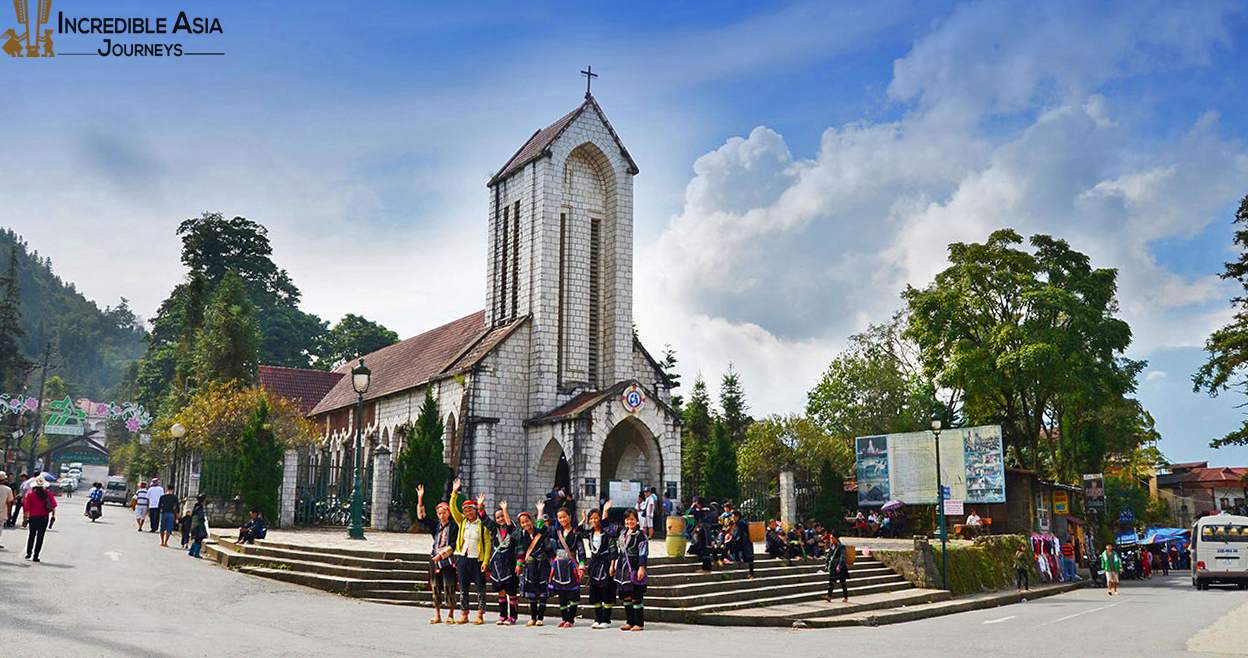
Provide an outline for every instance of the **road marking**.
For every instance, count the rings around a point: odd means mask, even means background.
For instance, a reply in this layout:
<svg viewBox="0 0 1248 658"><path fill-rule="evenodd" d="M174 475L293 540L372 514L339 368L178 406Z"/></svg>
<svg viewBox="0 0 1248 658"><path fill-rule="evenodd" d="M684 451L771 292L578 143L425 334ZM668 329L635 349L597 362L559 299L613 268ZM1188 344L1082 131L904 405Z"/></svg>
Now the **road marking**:
<svg viewBox="0 0 1248 658"><path fill-rule="evenodd" d="M1014 615L1009 616L997 619L984 621L983 624L994 624L1004 622L1017 617Z"/></svg>
<svg viewBox="0 0 1248 658"><path fill-rule="evenodd" d="M1050 625L1056 623L1068 620L1080 616L1103 610L1117 606L1120 603L1115 603L1095 608L1066 616L1040 624L1040 626Z"/></svg>
<svg viewBox="0 0 1248 658"><path fill-rule="evenodd" d="M121 558L121 554L115 551L110 551L103 554L107 556L113 561L117 561Z"/></svg>

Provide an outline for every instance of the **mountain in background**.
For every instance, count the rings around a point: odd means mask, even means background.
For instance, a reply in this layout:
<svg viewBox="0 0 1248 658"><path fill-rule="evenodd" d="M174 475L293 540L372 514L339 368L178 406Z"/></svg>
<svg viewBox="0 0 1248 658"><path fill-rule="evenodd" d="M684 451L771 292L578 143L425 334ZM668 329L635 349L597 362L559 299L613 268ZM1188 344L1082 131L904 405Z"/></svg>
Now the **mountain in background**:
<svg viewBox="0 0 1248 658"><path fill-rule="evenodd" d="M103 400L121 379L128 365L143 355L145 330L142 321L131 311L124 297L116 307L100 308L76 290L73 283L63 281L53 272L51 258L41 258L36 250L29 250L26 242L10 228L0 231L0 256L6 260L12 246L17 245L18 267L18 283L20 291L21 326L25 333L20 342L23 354L30 362L41 362L47 344L51 341L53 352L48 377L59 376L68 383L70 395ZM38 394L40 373L35 369L28 378L28 394ZM4 391L13 395L20 391Z"/></svg>

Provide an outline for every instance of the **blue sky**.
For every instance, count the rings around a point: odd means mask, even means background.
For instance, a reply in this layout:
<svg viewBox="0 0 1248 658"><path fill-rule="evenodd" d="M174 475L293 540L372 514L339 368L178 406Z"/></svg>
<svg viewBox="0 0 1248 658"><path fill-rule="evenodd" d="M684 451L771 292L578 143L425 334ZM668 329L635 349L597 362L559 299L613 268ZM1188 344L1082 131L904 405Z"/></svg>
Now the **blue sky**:
<svg viewBox="0 0 1248 658"><path fill-rule="evenodd" d="M1213 400L1190 391L1205 335L1228 319L1231 289L1215 275L1229 257L1232 208L1248 190L1244 3L918 3L478 3L246 3L191 1L178 6L190 15L220 18L224 35L120 37L119 41L180 42L186 50L225 51L224 57L3 60L8 157L0 163L0 214L85 293L106 305L124 296L149 315L181 274L173 228L204 209L244 215L270 226L277 259L303 289L306 309L329 319L360 311L408 336L480 308L484 293L485 179L531 134L580 102L585 64L601 74L594 92L642 170L636 181L636 317L642 336L653 349L672 343L687 375L717 380L729 360L741 371L756 414L801 410L805 392L851 334L890 316L905 285L925 285L944 264L944 243L980 239L999 226L1064 236L1101 266L1119 268L1122 312L1136 331L1130 356L1150 360L1138 394L1157 419L1166 453L1174 459L1248 464L1248 449L1209 450L1206 443L1240 424L1236 395ZM175 17L163 2L54 0L54 15ZM100 36L57 35L59 53L98 49ZM13 20L0 9L0 29Z"/></svg>

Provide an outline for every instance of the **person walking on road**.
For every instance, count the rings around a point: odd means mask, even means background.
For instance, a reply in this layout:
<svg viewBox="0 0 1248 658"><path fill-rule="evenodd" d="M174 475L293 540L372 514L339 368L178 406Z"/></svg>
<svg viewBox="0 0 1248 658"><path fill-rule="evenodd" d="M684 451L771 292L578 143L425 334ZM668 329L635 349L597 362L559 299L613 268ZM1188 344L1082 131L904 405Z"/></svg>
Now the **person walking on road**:
<svg viewBox="0 0 1248 658"><path fill-rule="evenodd" d="M201 493L197 496L195 504L191 512L190 542L189 556L201 559L202 543L208 536L208 531L206 517L206 494Z"/></svg>
<svg viewBox="0 0 1248 658"><path fill-rule="evenodd" d="M14 502L16 497L13 491L8 485L8 476L4 471L0 471L0 532L2 532L2 528L9 525L9 521L12 517ZM4 548L1 544L0 548Z"/></svg>
<svg viewBox="0 0 1248 658"><path fill-rule="evenodd" d="M47 490L47 483L41 478L35 478L30 491L25 497L23 504L24 516L22 526L28 528L28 537L25 558L40 563L40 554L43 546L45 531L54 525L56 503L55 499Z"/></svg>
<svg viewBox="0 0 1248 658"><path fill-rule="evenodd" d="M172 485L164 490L158 501L157 507L160 521L160 545L168 548L168 542L174 531L177 519L177 512L179 508L179 501Z"/></svg>
<svg viewBox="0 0 1248 658"><path fill-rule="evenodd" d="M1107 544L1105 550L1100 556L1101 564L1101 568L1105 575L1108 595L1112 596L1118 593L1119 574L1122 568L1122 561L1120 556L1115 552L1113 544Z"/></svg>
<svg viewBox="0 0 1248 658"><path fill-rule="evenodd" d="M149 490L146 482L140 481L136 491L131 500L131 507L133 508L137 525L138 531L142 532L149 513Z"/></svg>
<svg viewBox="0 0 1248 658"><path fill-rule="evenodd" d="M1029 572L1033 559L1025 544L1020 544L1017 548L1014 558L1014 564L1016 571L1016 588L1018 592L1029 591Z"/></svg>
<svg viewBox="0 0 1248 658"><path fill-rule="evenodd" d="M150 532L154 533L159 532L160 520L159 502L165 491L161 485L159 478L153 477L151 481L151 485L148 489L149 519L150 523Z"/></svg>

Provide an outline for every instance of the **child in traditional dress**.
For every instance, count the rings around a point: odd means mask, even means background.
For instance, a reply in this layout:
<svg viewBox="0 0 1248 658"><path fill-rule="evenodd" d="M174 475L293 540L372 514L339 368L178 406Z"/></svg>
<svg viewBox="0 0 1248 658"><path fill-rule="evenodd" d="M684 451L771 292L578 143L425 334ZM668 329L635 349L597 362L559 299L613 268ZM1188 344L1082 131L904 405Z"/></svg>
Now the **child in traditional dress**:
<svg viewBox="0 0 1248 658"><path fill-rule="evenodd" d="M516 547L517 557L515 572L520 580L520 595L529 601L530 619L525 626L543 626L546 607L549 594L548 586L550 578L551 562L549 534L545 526L539 526L531 514L524 512L519 515L521 530Z"/></svg>
<svg viewBox="0 0 1248 658"><path fill-rule="evenodd" d="M617 556L616 544L619 530L612 524L607 524L604 528L604 519L611 506L611 502L607 500L601 513L596 509L588 512L586 522L582 523L581 534L586 545L587 564L586 575L588 581L590 604L594 607L595 622L590 629L604 629L610 626L615 596L615 585L611 575L611 567Z"/></svg>
<svg viewBox="0 0 1248 658"><path fill-rule="evenodd" d="M451 518L450 507L445 501L438 504L436 510L438 521L427 519L423 503L424 485L418 485L417 517L434 538L430 560L429 573L435 611L435 617L429 623L434 624L442 623L441 608L444 596L448 612L448 623L454 624L456 572L452 558L457 537L457 527Z"/></svg>
<svg viewBox="0 0 1248 658"><path fill-rule="evenodd" d="M577 528L572 523L570 512L567 508L561 508L556 512L557 524L551 536L551 550L553 557L549 582L549 589L558 595L561 615L560 628L568 628L573 626L578 611L580 598L580 584L586 565L584 546Z"/></svg>
<svg viewBox="0 0 1248 658"><path fill-rule="evenodd" d="M646 566L648 555L648 540L640 528L637 511L631 508L624 513L625 529L619 537L617 544L617 557L612 566L611 573L626 611L626 623L620 628L624 631L640 631L644 629L644 610L643 601L647 585Z"/></svg>
<svg viewBox="0 0 1248 658"><path fill-rule="evenodd" d="M501 501L492 521L488 519L484 520L491 534L492 549L488 565L489 580L498 594L500 616L495 625L514 625L518 613L517 600L518 575L514 571L517 561L516 549L518 538L518 530L512 523L507 510L507 501ZM484 495L478 497L479 507L484 508Z"/></svg>

